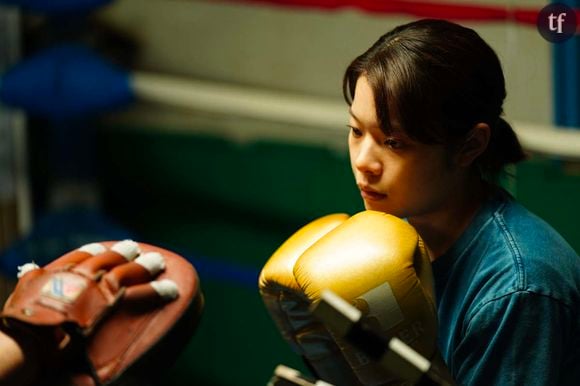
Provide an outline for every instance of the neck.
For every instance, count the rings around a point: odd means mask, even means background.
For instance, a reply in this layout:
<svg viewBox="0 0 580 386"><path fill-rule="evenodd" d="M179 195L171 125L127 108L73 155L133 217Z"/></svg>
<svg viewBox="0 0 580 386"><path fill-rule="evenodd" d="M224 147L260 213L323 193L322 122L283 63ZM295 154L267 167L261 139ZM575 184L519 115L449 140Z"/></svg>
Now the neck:
<svg viewBox="0 0 580 386"><path fill-rule="evenodd" d="M411 217L408 220L415 228L424 241L433 261L445 253L459 238L468 226L484 201L488 198L492 190L491 186L478 178L466 184L464 189L455 189L456 194L450 195L443 204L435 211L423 215Z"/></svg>

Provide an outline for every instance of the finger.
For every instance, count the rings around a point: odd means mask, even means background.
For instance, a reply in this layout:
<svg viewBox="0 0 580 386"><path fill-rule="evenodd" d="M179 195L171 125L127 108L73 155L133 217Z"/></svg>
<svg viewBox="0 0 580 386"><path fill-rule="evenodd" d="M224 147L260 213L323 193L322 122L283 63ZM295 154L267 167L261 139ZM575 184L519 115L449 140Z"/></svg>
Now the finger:
<svg viewBox="0 0 580 386"><path fill-rule="evenodd" d="M111 248L111 249L99 254L93 256L83 261L73 268L73 271L92 278L101 271L110 269L116 266L132 260L139 254L139 247L137 243L131 240L125 240L116 243Z"/></svg>
<svg viewBox="0 0 580 386"><path fill-rule="evenodd" d="M105 252L106 248L103 244L99 243L90 243L83 246L64 255L46 267L55 268L61 267L65 268L72 265L75 265L91 257Z"/></svg>
<svg viewBox="0 0 580 386"><path fill-rule="evenodd" d="M129 302L149 304L159 302L164 303L169 302L175 299L179 296L179 289L176 283L168 278L160 281L153 281L149 283L132 286L126 289L123 300Z"/></svg>
<svg viewBox="0 0 580 386"><path fill-rule="evenodd" d="M159 252L150 252L141 255L131 262L117 266L103 276L103 281L106 282L110 289L114 291L118 290L120 287L134 285L144 283L149 281L158 275L161 271L165 269L165 259Z"/></svg>

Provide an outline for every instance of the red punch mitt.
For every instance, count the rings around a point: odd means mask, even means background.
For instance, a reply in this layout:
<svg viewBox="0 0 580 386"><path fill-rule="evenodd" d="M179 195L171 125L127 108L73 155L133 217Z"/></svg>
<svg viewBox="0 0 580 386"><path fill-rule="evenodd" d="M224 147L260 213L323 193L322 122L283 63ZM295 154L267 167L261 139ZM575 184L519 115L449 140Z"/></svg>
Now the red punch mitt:
<svg viewBox="0 0 580 386"><path fill-rule="evenodd" d="M81 386L132 384L146 383L159 377L173 362L189 340L202 313L203 299L196 271L189 262L177 254L151 245L126 241L92 243L64 255L42 268L29 263L22 267L15 290L8 299L0 316L0 328L34 352L41 369L40 379L45 383L71 384Z"/></svg>

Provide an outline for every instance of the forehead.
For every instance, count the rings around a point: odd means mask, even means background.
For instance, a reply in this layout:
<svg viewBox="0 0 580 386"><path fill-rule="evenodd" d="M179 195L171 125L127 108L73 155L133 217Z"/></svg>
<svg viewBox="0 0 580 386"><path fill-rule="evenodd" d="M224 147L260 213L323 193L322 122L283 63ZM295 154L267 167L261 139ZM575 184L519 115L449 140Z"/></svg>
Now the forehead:
<svg viewBox="0 0 580 386"><path fill-rule="evenodd" d="M353 101L349 110L350 115L359 125L370 128L377 128L384 132L388 132L388 134L396 134L401 136L408 137L393 108L389 108L389 121L381 129L378 118L374 93L366 77L363 75L358 78Z"/></svg>
<svg viewBox="0 0 580 386"><path fill-rule="evenodd" d="M373 91L366 77L364 76L360 76L357 81L356 85L354 98L351 106L349 110L351 117L361 124L368 126L379 126L376 114L376 109Z"/></svg>

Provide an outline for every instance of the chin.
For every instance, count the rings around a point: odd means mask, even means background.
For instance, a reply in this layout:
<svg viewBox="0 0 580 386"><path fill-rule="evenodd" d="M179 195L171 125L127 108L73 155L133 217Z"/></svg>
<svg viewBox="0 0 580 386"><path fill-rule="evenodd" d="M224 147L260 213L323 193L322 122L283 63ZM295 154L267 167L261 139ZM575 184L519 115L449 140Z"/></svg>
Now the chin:
<svg viewBox="0 0 580 386"><path fill-rule="evenodd" d="M364 206L366 210L383 211L378 205L364 201Z"/></svg>
<svg viewBox="0 0 580 386"><path fill-rule="evenodd" d="M379 212L391 213L385 205L380 205L379 203L371 201L367 202L368 201L364 201L364 206L366 210L381 211Z"/></svg>
<svg viewBox="0 0 580 386"><path fill-rule="evenodd" d="M377 211L392 215L400 218L404 218L408 216L405 210L400 209L390 208L385 205L380 205L379 203L373 202L368 202L364 201L364 206L366 210L370 210Z"/></svg>

